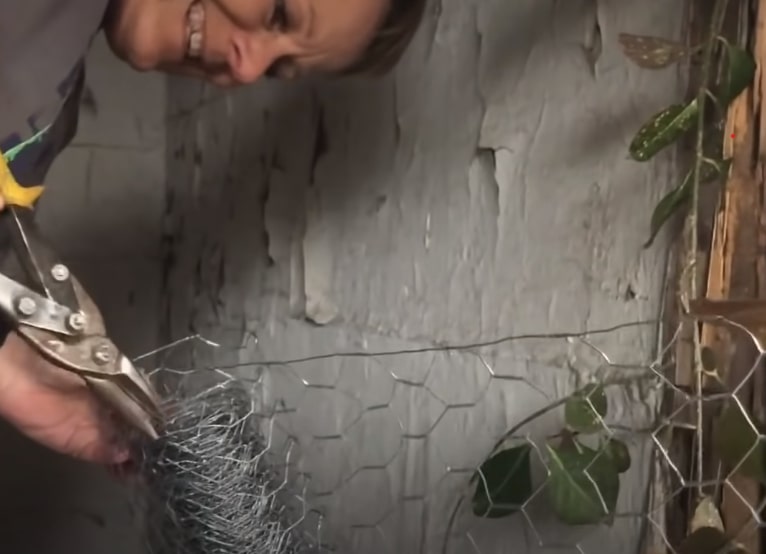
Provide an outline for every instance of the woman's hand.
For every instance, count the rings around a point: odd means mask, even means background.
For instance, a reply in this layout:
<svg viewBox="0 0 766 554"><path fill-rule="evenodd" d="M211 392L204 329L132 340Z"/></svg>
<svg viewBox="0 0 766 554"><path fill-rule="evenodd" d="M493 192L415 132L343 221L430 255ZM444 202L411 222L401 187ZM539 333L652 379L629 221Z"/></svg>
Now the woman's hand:
<svg viewBox="0 0 766 554"><path fill-rule="evenodd" d="M98 402L81 378L49 362L13 331L0 348L0 416L29 438L57 452L87 461L108 464L120 464L129 460L129 450L117 442L111 418ZM30 207L43 191L43 187L22 187L17 183L1 153L0 156L0 212L7 203Z"/></svg>
<svg viewBox="0 0 766 554"><path fill-rule="evenodd" d="M0 416L29 438L53 450L82 460L105 464L121 464L129 459L129 450L117 440L112 419L94 396L80 377L50 363L40 355L16 333L10 333L0 351Z"/></svg>

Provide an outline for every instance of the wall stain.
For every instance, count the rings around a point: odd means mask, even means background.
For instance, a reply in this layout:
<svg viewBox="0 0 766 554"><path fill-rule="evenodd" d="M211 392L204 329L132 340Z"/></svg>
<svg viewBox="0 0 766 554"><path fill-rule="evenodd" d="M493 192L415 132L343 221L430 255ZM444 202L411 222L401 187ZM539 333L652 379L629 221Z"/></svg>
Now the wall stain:
<svg viewBox="0 0 766 554"><path fill-rule="evenodd" d="M624 296L624 301L629 302L636 299L637 295L631 284L628 284L625 291Z"/></svg>
<svg viewBox="0 0 766 554"><path fill-rule="evenodd" d="M262 238L266 257L267 267L273 267L276 263L271 251L271 238L267 224L268 218L268 205L271 195L271 171L262 156L261 163L265 171L264 180L264 184L258 202L260 210L260 217L262 224Z"/></svg>
<svg viewBox="0 0 766 554"><path fill-rule="evenodd" d="M387 203L388 197L384 194L378 194L373 201L367 211L367 214L372 216L378 214L383 207Z"/></svg>
<svg viewBox="0 0 766 554"><path fill-rule="evenodd" d="M320 104L316 108L317 116L317 122L315 128L315 138L310 161L309 187L314 187L316 180L316 173L318 165L323 156L327 153L329 147L328 140L328 136L326 127L324 110Z"/></svg>

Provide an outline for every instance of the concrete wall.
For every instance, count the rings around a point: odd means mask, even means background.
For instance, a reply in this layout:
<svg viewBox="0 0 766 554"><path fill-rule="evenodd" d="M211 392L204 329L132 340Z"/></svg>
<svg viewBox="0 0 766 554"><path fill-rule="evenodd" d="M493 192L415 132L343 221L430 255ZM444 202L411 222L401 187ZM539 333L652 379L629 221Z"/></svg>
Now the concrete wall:
<svg viewBox="0 0 766 554"><path fill-rule="evenodd" d="M651 209L676 176L671 159L643 165L627 160L627 143L644 119L683 93L676 68L654 73L633 67L620 52L616 36L623 31L678 37L681 31L681 3L586 0L443 0L433 5L417 42L395 75L378 82L350 81L290 85L266 84L228 94L179 79L169 84L167 234L169 319L172 338L198 331L229 346L212 355L220 363L244 362L243 375L262 377L264 410L274 409L277 438L297 440L294 470L308 474L311 500L326 512L325 536L343 552L439 552L448 514L468 475L499 434L536 409L571 390L597 363L562 341L544 340L493 347L477 355L444 352L316 360L258 367L254 360L283 360L339 351L389 351L477 341L515 334L595 329L656 317L664 257L663 244L643 252ZM553 524L544 503L534 504L528 514L547 546L542 546L522 516L489 526L462 517L451 552L550 552L556 544L569 551L619 553L634 550L642 519L627 517L600 533L568 532ZM655 331L649 326L607 334L596 341L616 362L646 362L654 349ZM648 437L631 440L635 468L623 478L620 509L640 512L648 479ZM627 426L646 426L651 416L651 396L643 389L613 395L611 420ZM524 429L535 438L553 432L561 414L555 414Z"/></svg>

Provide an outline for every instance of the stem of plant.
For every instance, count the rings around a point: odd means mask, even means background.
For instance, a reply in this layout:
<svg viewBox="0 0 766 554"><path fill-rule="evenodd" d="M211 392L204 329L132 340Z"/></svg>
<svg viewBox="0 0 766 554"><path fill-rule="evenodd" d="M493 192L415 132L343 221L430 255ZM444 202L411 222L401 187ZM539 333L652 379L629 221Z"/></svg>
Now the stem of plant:
<svg viewBox="0 0 766 554"><path fill-rule="evenodd" d="M447 554L448 552L449 539L461 506L466 497L462 495L458 500L450 515L448 522L447 528L442 546L442 554Z"/></svg>
<svg viewBox="0 0 766 554"><path fill-rule="evenodd" d="M688 224L690 229L689 260L690 275L689 293L692 298L697 298L698 294L697 288L698 224L698 207L701 170L704 157L705 103L708 94L715 46L723 26L728 0L716 0L712 12L708 34L704 46L701 74L701 84L697 94L697 102L699 107L695 149L691 207ZM694 357L697 429L696 435L697 465L697 481L701 483L704 475L703 414L703 370L701 358L700 327L694 324ZM698 488L698 495L701 499L703 493L701 484ZM688 303L684 308L688 312Z"/></svg>

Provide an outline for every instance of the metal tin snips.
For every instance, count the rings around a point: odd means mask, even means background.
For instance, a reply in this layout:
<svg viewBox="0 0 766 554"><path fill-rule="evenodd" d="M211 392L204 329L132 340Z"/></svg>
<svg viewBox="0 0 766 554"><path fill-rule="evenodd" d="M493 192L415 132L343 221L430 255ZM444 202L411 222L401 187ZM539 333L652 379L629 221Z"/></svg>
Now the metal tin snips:
<svg viewBox="0 0 766 554"><path fill-rule="evenodd" d="M77 279L39 235L31 209L7 205L0 215L0 230L7 239L19 264L9 268L7 261L0 276L0 309L15 324L17 332L54 364L83 378L94 393L130 425L154 440L159 436L160 404L158 394L149 380L116 346L108 336L102 316L98 308ZM10 277L8 269L23 273L28 285Z"/></svg>

